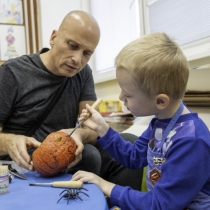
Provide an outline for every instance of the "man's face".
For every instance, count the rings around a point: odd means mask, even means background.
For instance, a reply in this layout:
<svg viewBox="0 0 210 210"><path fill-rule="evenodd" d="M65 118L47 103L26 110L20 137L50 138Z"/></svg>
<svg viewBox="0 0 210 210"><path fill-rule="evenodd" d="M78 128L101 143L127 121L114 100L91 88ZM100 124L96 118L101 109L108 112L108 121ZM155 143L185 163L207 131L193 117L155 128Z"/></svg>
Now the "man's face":
<svg viewBox="0 0 210 210"><path fill-rule="evenodd" d="M50 68L49 70L53 72L55 75L62 76L71 77L73 76L82 70L89 60L95 49L98 43L99 39L99 35L93 31L89 30L88 26L79 27L75 24L69 25L71 26L61 28L59 31L53 31L50 41L51 47L51 54L52 62L53 63L49 64Z"/></svg>

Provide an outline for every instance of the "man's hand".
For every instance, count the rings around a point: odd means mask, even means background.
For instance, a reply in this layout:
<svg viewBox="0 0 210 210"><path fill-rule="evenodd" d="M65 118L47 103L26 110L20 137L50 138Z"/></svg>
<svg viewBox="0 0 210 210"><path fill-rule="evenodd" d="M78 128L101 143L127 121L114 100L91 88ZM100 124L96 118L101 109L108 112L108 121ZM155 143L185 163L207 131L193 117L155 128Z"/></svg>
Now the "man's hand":
<svg viewBox="0 0 210 210"><path fill-rule="evenodd" d="M4 155L9 154L13 161L15 161L19 166L29 170L33 170L33 166L31 163L31 159L27 151L27 149L33 148L31 147L37 148L41 143L34 139L34 138L21 135L9 134L5 134L1 133L0 136L0 155Z"/></svg>
<svg viewBox="0 0 210 210"><path fill-rule="evenodd" d="M83 145L81 137L78 133L78 132L75 131L75 132L70 136L74 139L77 146L77 148L75 152L75 157L73 161L68 165L67 169L68 169L78 164L78 161L79 163L82 159L82 153L84 149L84 145ZM68 134L74 129L62 129L64 130L60 130L67 133ZM82 129L77 129L80 130Z"/></svg>

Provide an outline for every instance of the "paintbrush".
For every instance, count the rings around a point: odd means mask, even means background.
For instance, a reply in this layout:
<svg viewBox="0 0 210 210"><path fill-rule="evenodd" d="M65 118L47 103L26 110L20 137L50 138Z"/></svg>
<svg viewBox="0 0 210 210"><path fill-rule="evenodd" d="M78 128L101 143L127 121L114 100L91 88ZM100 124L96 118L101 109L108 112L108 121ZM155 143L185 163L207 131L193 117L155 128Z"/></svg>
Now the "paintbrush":
<svg viewBox="0 0 210 210"><path fill-rule="evenodd" d="M44 183L29 183L30 186L48 186L60 188L82 188L83 186L83 182L79 181L56 181L58 182Z"/></svg>
<svg viewBox="0 0 210 210"><path fill-rule="evenodd" d="M81 126L81 124L91 116L91 114L89 111L88 114L87 118L82 120L68 135L69 136L71 136L75 130ZM99 98L100 99L98 99L93 103L92 108L97 109L102 102L103 100Z"/></svg>

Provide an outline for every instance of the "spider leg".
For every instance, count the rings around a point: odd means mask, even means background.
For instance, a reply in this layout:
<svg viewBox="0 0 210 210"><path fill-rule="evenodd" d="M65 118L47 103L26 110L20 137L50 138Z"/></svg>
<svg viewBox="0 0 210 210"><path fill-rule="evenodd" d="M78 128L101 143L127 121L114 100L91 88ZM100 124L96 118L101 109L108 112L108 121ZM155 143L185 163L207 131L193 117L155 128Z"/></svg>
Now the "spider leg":
<svg viewBox="0 0 210 210"><path fill-rule="evenodd" d="M69 201L72 196L70 192L68 195L67 201L67 205L68 205Z"/></svg>
<svg viewBox="0 0 210 210"><path fill-rule="evenodd" d="M80 192L82 189L88 191L86 188L79 188Z"/></svg>
<svg viewBox="0 0 210 210"><path fill-rule="evenodd" d="M84 194L89 197L91 197L89 195L84 192L79 192Z"/></svg>
<svg viewBox="0 0 210 210"><path fill-rule="evenodd" d="M67 204L68 204L70 199L73 198L73 189L69 189L68 191L69 195L68 193Z"/></svg>
<svg viewBox="0 0 210 210"><path fill-rule="evenodd" d="M64 190L59 194L60 196L63 192L67 191L65 192L69 192L69 190Z"/></svg>
<svg viewBox="0 0 210 210"><path fill-rule="evenodd" d="M73 189L75 188L71 189L71 196L74 200L75 193L75 189Z"/></svg>
<svg viewBox="0 0 210 210"><path fill-rule="evenodd" d="M66 193L65 195L61 196L59 200L58 199L57 204L64 196L65 198Z"/></svg>
<svg viewBox="0 0 210 210"><path fill-rule="evenodd" d="M78 198L82 201L83 201L81 197L78 195L76 195L76 198Z"/></svg>

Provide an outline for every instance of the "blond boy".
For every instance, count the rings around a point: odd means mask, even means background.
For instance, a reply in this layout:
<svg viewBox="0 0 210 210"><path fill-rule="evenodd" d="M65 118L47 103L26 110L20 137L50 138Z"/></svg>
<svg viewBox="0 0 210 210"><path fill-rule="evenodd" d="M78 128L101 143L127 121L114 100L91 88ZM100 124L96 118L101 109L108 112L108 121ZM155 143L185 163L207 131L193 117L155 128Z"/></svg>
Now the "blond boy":
<svg viewBox="0 0 210 210"><path fill-rule="evenodd" d="M79 171L75 174L72 179L90 183L94 183L99 186L102 190L110 199L112 204L118 206L122 209L127 210L131 209L152 210L210 209L210 133L203 121L198 117L197 113L193 113L183 104L182 99L185 92L189 74L188 63L183 53L177 44L164 33L153 33L138 39L128 44L121 50L116 59L116 75L121 91L119 98L123 101L125 106L136 116L144 116L155 115L148 127L138 139L132 144L123 140L118 133L113 130L103 119L99 113L87 105L85 110L81 113L80 120L86 117L89 110L92 114L91 118L85 121L85 125L97 132L99 137L97 141L112 157L128 168L141 168L147 166L147 182L148 192L142 192L108 182L97 176L91 173Z"/></svg>

